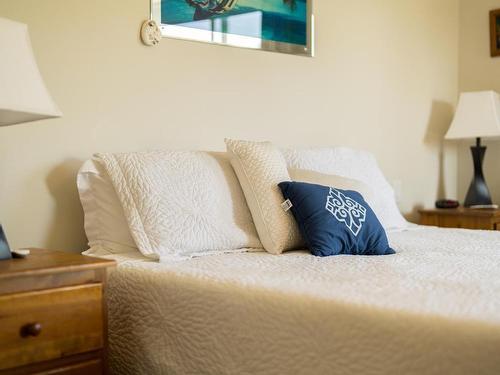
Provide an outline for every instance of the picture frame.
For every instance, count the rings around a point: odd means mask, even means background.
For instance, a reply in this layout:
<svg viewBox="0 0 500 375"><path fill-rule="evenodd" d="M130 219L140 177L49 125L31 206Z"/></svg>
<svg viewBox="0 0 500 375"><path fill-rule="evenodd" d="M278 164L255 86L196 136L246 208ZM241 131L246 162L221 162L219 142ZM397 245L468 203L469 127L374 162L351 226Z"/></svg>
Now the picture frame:
<svg viewBox="0 0 500 375"><path fill-rule="evenodd" d="M151 0L151 17L160 27L163 37L203 42L212 44L253 49L312 57L314 53L314 29L313 0L160 0Z"/></svg>
<svg viewBox="0 0 500 375"><path fill-rule="evenodd" d="M500 9L490 11L490 33L491 53L491 57L500 57Z"/></svg>

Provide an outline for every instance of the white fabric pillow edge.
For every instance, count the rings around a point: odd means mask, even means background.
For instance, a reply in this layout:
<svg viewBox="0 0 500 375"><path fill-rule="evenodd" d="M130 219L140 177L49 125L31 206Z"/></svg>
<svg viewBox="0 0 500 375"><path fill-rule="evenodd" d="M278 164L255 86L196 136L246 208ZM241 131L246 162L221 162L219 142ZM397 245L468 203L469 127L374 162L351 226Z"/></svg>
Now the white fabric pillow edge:
<svg viewBox="0 0 500 375"><path fill-rule="evenodd" d="M87 236L89 249L87 251L89 255L94 252L98 253L100 251L92 249L104 249L114 254L123 253L134 251L139 251L130 233L123 209L120 203L109 177L103 167L94 159L89 159L83 163L77 175L77 187L84 215L84 228Z"/></svg>

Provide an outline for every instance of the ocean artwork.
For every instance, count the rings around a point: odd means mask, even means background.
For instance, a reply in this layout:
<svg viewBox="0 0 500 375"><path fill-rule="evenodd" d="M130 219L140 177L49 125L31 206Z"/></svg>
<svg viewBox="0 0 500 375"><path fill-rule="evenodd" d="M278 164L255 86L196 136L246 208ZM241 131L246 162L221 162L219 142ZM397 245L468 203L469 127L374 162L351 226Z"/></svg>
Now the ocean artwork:
<svg viewBox="0 0 500 375"><path fill-rule="evenodd" d="M312 23L311 0L152 0L153 18L160 24L163 36L195 40L228 45L296 54L312 55Z"/></svg>

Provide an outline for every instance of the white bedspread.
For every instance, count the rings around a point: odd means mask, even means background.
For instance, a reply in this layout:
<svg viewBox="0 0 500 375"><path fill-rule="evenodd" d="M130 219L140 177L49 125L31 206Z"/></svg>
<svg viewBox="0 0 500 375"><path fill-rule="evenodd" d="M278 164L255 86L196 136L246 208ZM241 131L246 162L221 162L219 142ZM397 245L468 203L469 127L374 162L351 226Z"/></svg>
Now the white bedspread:
<svg viewBox="0 0 500 375"><path fill-rule="evenodd" d="M109 277L110 363L114 374L456 374L500 374L500 232L488 232L430 228L420 228L415 230L389 234L391 245L398 253L393 256L316 258L304 252L294 252L276 256L265 253L231 254L198 258L170 264L161 264L144 258L136 253L112 256L120 265Z"/></svg>

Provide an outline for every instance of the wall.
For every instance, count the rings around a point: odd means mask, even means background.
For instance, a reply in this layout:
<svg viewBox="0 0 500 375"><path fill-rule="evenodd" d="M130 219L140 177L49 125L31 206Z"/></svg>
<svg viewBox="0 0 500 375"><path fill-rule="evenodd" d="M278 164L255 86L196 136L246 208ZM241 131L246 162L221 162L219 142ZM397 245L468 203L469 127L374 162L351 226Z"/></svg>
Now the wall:
<svg viewBox="0 0 500 375"><path fill-rule="evenodd" d="M165 39L158 48L148 48L140 44L138 33L141 22L149 15L149 0L0 0L0 15L27 23L30 28L34 50L48 87L64 114L64 118L0 129L0 214L14 247L33 246L77 250L85 248L81 209L75 186L75 175L81 163L95 152L140 150L162 148L223 149L223 137L268 139L282 146L344 145L374 151L389 180L400 186L400 206L410 217L416 206L431 206L438 195L454 196L456 192L456 156L451 145L449 152L442 153L441 139L450 123L458 86L458 0L355 0L315 0L317 55L314 59Z"/></svg>
<svg viewBox="0 0 500 375"><path fill-rule="evenodd" d="M500 8L500 0L460 0L460 40L459 83L460 91L494 90L500 93L500 57L492 58L490 56L489 11ZM494 203L500 203L500 175L498 171L498 162L500 158L500 141L487 141L488 150L485 157L484 168L485 175ZM458 183L460 200L464 199L471 181L473 172L472 160L469 148L472 142L462 142L458 155Z"/></svg>

